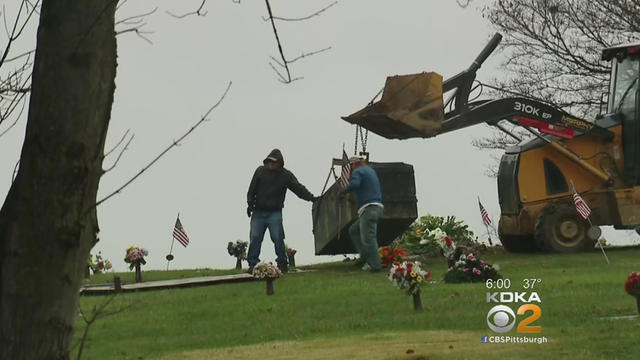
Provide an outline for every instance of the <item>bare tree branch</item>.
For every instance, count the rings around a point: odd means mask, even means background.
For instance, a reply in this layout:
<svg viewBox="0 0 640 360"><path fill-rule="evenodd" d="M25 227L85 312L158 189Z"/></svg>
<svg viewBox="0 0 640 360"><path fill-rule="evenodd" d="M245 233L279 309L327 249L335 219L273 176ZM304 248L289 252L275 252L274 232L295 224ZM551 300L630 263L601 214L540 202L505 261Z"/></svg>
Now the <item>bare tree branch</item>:
<svg viewBox="0 0 640 360"><path fill-rule="evenodd" d="M328 46L330 47L328 47L318 50L306 53L303 53L299 56L293 59L286 61L290 64L295 62L300 59L314 55L330 50L332 47Z"/></svg>
<svg viewBox="0 0 640 360"><path fill-rule="evenodd" d="M288 18L273 16L272 17L271 13L269 17L262 17L262 18L265 22L268 21L272 20L289 21L300 21L307 20L313 17L318 16L325 11L338 3L339 2L335 1L334 2L323 8L307 16L296 18Z"/></svg>
<svg viewBox="0 0 640 360"><path fill-rule="evenodd" d="M287 19L274 17L269 0L265 0L269 16L268 18L262 18L271 22L272 28L277 44L278 50L281 60L281 62L272 56L270 56L271 60L281 67L283 71L278 70L270 61L269 65L277 75L280 82L287 84L297 80L303 79L303 77L292 77L289 65L290 64L300 59L314 55L331 49L331 47L324 48L320 50L304 53L297 57L288 61L284 54L282 44L280 40L275 22L275 20L289 20L293 21L304 20L318 15L337 3L335 2L324 8L304 18L292 19Z"/></svg>
<svg viewBox="0 0 640 360"><path fill-rule="evenodd" d="M541 99L550 102L582 117L592 117L599 107L601 94L607 89L609 68L607 64L600 61L600 53L603 48L620 43L629 42L640 37L636 29L640 27L639 19L640 5L636 0L630 1L595 0L591 1L556 0L498 0L483 9L484 15L504 34L503 47L507 59L502 66L511 76L495 83L497 87Z"/></svg>
<svg viewBox="0 0 640 360"><path fill-rule="evenodd" d="M112 197L120 193L147 170L152 166L169 151L176 146L204 122L209 120L208 117L213 110L219 106L226 96L230 89L232 82L229 82L224 92L217 102L201 117L199 121L194 124L190 129L173 142L146 165L135 175L118 188L97 202L94 206L96 207L103 203Z"/></svg>
<svg viewBox="0 0 640 360"><path fill-rule="evenodd" d="M104 173L106 173L110 171L116 167L119 161L124 153L128 148L133 139L135 134L132 134L129 139L126 143L122 149L119 153L116 159L112 165L112 166L104 170Z"/></svg>
<svg viewBox="0 0 640 360"><path fill-rule="evenodd" d="M19 96L12 99L10 104L7 108L0 116L0 121L5 118L12 114L15 109L18 105L21 105L20 111L15 117L13 122L4 130L0 134L0 138L10 131L19 121L24 111L26 103L27 102L23 101L26 95L26 92L22 92Z"/></svg>
<svg viewBox="0 0 640 360"><path fill-rule="evenodd" d="M269 16L272 26L273 32L277 42L278 50L280 54L282 61L282 65L286 72L286 77L281 75L272 65L271 67L277 72L281 79L282 83L289 83L292 81L290 72L287 61L284 54L275 23L272 12L271 7L269 0L265 0Z"/></svg>
<svg viewBox="0 0 640 360"><path fill-rule="evenodd" d="M507 76L494 80L492 85L484 85L493 90L491 95L500 97L510 95L523 96L547 103L586 119L592 118L599 112L602 95L607 93L610 69L608 63L602 62L600 58L602 49L618 44L640 40L640 0L595 0L587 1L565 0L497 0L483 8L483 15L505 36L501 48L506 59L501 66ZM515 141L497 130L493 136L474 140L473 145L482 149L504 149ZM520 134L524 140L531 136Z"/></svg>
<svg viewBox="0 0 640 360"><path fill-rule="evenodd" d="M300 78L292 79L294 80L288 79L278 70L276 68L273 64L272 62L268 62L269 66L271 67L278 77L278 80L283 83L289 83L293 81L297 80ZM280 63L276 61L277 64L280 65ZM271 57L272 59L274 58L272 57ZM283 67L285 66L283 65L282 65Z"/></svg>
<svg viewBox="0 0 640 360"><path fill-rule="evenodd" d="M195 15L196 16L206 16L208 12L209 11L202 11L204 6L205 5L207 0L202 0L202 1L199 7L194 11L188 12L181 15L177 15L169 11L166 11L167 14L175 18L181 19L186 17ZM239 1L236 3L240 3Z"/></svg>
<svg viewBox="0 0 640 360"><path fill-rule="evenodd" d="M129 33L135 33L139 37L148 43L153 45L153 42L146 36L153 33L153 31L145 30L144 31L144 27L148 25L145 19L155 13L159 9L156 7L144 13L127 17L122 19L115 22L116 30L116 35L119 35ZM127 2L125 1L118 5L118 10ZM119 30L118 27L125 27Z"/></svg>
<svg viewBox="0 0 640 360"><path fill-rule="evenodd" d="M297 60L317 54L331 49L331 47L324 48L320 50L304 53L290 61L285 57L283 48L275 22L275 20L286 21L303 21L320 15L327 10L337 4L336 1L307 16L296 18L287 18L274 16L272 10L270 0L265 0L269 17L263 17L263 21L271 21L272 29L276 40L278 51L281 60L277 60L271 56L272 61L269 65L275 73L280 82L287 84L297 80L303 79L303 77L292 77L289 65ZM204 16L208 13L203 10L207 0L202 0L199 7L195 10L179 15L169 11L166 11L167 14L175 18L181 19L190 16ZM232 0L233 3L240 4L240 0ZM276 67L274 63L279 66L281 70Z"/></svg>
<svg viewBox="0 0 640 360"><path fill-rule="evenodd" d="M137 27L135 28L131 28L119 31L116 31L116 35L119 35L131 32L135 33L136 35L145 41L150 44L154 44L153 43L148 37L145 36L148 34L153 34L153 32L151 31L145 31L139 30L141 29Z"/></svg>
<svg viewBox="0 0 640 360"><path fill-rule="evenodd" d="M0 75L0 124L14 115L14 111L20 108L19 114L9 126L0 133L0 138L4 135L17 124L24 109L24 104L25 96L30 90L31 75L30 74L32 66L31 55L32 51L23 53L17 56L10 56L14 44L22 34L40 5L40 1L32 3L27 0L22 0L16 14L11 27L7 20L7 14L5 6L2 7L2 14L7 41L0 55L0 67L3 71ZM23 63L10 71L6 71L7 64L18 60L24 60Z"/></svg>
<svg viewBox="0 0 640 360"><path fill-rule="evenodd" d="M21 58L26 56L30 57L31 55L35 53L35 49L33 50L31 50L10 58L5 59L5 63L9 63L20 59Z"/></svg>
<svg viewBox="0 0 640 360"><path fill-rule="evenodd" d="M40 1L36 2L36 4L29 9L30 3L25 0L22 0L21 4L15 19L11 32L8 31L6 17L6 12L3 5L3 15L5 26L5 30L7 33L7 43L0 59L0 68L1 68L9 54L12 45L19 37L33 15L36 11L37 6L39 6ZM27 12L26 18L22 19L23 10Z"/></svg>
<svg viewBox="0 0 640 360"><path fill-rule="evenodd" d="M80 305L78 305L78 312L80 316L85 323L85 327L81 336L73 347L79 346L76 359L79 360L82 358L82 354L91 326L99 319L118 314L123 312L132 307L132 304L122 306L112 310L108 310L108 308L111 303L118 295L112 295L107 297L104 301L97 306L94 306L90 314L87 315Z"/></svg>
<svg viewBox="0 0 640 360"><path fill-rule="evenodd" d="M104 154L103 158L105 158L107 157L114 151L123 143L130 131L130 129L127 129L123 136L120 139L113 147Z"/></svg>
<svg viewBox="0 0 640 360"><path fill-rule="evenodd" d="M116 21L115 24L116 26L122 24L129 25L133 25L140 24L144 22L144 18L153 14L157 11L157 7L145 13L132 16Z"/></svg>

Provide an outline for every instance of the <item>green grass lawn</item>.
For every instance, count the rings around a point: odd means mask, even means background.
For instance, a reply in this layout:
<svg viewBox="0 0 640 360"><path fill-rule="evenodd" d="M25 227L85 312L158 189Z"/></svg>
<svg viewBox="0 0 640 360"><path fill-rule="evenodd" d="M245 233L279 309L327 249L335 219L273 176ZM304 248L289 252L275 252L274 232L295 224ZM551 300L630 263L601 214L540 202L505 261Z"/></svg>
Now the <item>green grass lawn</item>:
<svg viewBox="0 0 640 360"><path fill-rule="evenodd" d="M610 317L637 314L635 300L624 292L624 282L631 271L640 271L640 249L608 251L611 265L606 264L600 252L566 255L534 254L494 254L482 258L500 266L501 274L512 281L511 291L523 291L522 279L537 278L543 280L533 288L541 296L542 315L535 325L542 325L542 332L534 336L546 336L547 344L481 344L480 337L496 335L486 325L487 312L494 304L487 304L485 284L445 284L440 281L446 269L445 259L432 259L425 265L432 272L434 281L423 288L424 312L413 312L411 298L395 288L384 273L363 273L348 263L334 263L314 266L317 271L286 275L275 282L275 296L266 296L264 281L181 289L143 292L118 295L109 306L109 310L125 309L120 312L100 319L91 327L84 351L84 359L199 359L203 358L238 359L447 359L637 359L640 353L640 319L610 319ZM192 270L142 273L145 280L205 275ZM105 297L81 297L81 308L87 313L104 301ZM76 333L77 339L84 328L83 321L79 318ZM518 335L514 329L506 335ZM410 348L415 353L405 354Z"/></svg>

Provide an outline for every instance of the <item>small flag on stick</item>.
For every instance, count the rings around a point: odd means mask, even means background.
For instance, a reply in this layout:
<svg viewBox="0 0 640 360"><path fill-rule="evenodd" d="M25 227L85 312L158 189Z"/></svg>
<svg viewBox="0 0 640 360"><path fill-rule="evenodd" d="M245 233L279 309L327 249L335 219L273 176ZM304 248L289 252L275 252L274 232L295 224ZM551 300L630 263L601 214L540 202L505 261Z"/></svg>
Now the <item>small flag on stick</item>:
<svg viewBox="0 0 640 360"><path fill-rule="evenodd" d="M591 210L589 207L583 199L577 192L575 188L572 183L573 194L573 198L574 204L579 215L584 219L588 219L591 212Z"/></svg>
<svg viewBox="0 0 640 360"><path fill-rule="evenodd" d="M582 197L578 193L572 181L571 183L573 194L573 199L577 212L582 219L587 220L592 228L594 227L589 218L590 214L591 214L591 210L587 204ZM610 264L610 262L599 239L600 231L597 232L599 238L595 239L603 254L607 263Z"/></svg>
<svg viewBox="0 0 640 360"><path fill-rule="evenodd" d="M478 201L481 215L483 222L486 227L490 227L491 225L492 224L488 213L481 203L479 198L478 197Z"/></svg>
<svg viewBox="0 0 640 360"><path fill-rule="evenodd" d="M175 240L176 240L182 245L186 248L189 243L189 239L184 229L178 215L173 232L173 236Z"/></svg>
<svg viewBox="0 0 640 360"><path fill-rule="evenodd" d="M478 195L478 202L481 215L484 224L487 230L489 245L492 246L491 234L489 228L493 229L492 225L491 220L488 213L481 203Z"/></svg>
<svg viewBox="0 0 640 360"><path fill-rule="evenodd" d="M349 184L351 172L351 164L349 163L349 159L345 151L343 149L341 175L338 181L339 184L343 189Z"/></svg>

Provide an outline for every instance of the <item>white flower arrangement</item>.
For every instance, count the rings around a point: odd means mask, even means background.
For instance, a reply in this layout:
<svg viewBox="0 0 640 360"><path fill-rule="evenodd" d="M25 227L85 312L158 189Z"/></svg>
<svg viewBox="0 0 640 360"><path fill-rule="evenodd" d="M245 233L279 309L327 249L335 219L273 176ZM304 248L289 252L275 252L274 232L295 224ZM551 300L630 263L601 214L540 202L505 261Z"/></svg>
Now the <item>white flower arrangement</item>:
<svg viewBox="0 0 640 360"><path fill-rule="evenodd" d="M429 242L428 238L432 238L441 248L443 250L444 256L448 258L452 254L453 254L456 248L455 244L453 242L446 232L445 232L439 228L429 231L428 229L425 233L425 237L420 242L420 244L425 244Z"/></svg>
<svg viewBox="0 0 640 360"><path fill-rule="evenodd" d="M439 228L437 228L433 230L425 230L422 240L419 243L422 245L429 243L429 239L433 239L434 240L440 244L444 241L444 238L448 236L447 235L444 231Z"/></svg>
<svg viewBox="0 0 640 360"><path fill-rule="evenodd" d="M261 279L275 279L281 277L282 273L278 267L273 264L274 263L268 262L270 263L260 263L254 267L252 274L254 278Z"/></svg>

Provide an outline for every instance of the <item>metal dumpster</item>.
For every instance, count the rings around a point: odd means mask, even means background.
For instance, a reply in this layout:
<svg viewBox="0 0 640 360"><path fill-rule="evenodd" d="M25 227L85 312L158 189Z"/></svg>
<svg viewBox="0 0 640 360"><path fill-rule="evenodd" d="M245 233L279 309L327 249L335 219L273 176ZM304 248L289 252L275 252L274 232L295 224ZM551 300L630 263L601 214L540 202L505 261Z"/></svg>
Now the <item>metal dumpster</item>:
<svg viewBox="0 0 640 360"><path fill-rule="evenodd" d="M381 184L383 197L384 213L378 224L378 242L380 246L388 245L398 236L403 233L417 217L417 204L413 166L408 164L397 162L399 163L369 163L371 167L376 170ZM356 252L349 237L348 228L358 218L354 195L350 194L340 199L338 195L340 189L338 184L334 183L313 206L312 210L314 239L315 243L315 255L351 254Z"/></svg>

